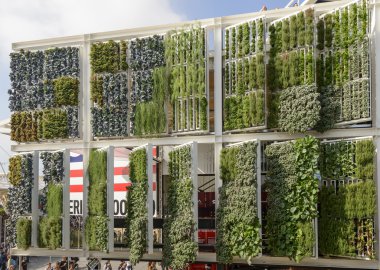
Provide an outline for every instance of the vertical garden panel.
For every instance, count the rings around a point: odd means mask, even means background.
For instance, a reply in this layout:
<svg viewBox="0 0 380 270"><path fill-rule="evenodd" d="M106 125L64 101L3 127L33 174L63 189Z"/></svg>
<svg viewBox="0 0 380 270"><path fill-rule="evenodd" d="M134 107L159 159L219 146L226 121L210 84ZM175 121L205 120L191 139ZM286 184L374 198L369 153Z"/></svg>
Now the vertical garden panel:
<svg viewBox="0 0 380 270"><path fill-rule="evenodd" d="M42 193L42 211L43 215L40 217L39 224L39 247L45 247L51 249L56 249L62 247L64 234L62 233L63 225L63 208L64 204L63 197L63 193L65 182L68 178L65 179L65 166L64 168L65 151L57 151L53 152L41 152L40 157L42 161L43 169L43 179L45 186ZM65 203L69 203L67 200Z"/></svg>
<svg viewBox="0 0 380 270"><path fill-rule="evenodd" d="M161 134L167 131L167 114L166 103L168 92L168 75L165 66L165 60L164 35L155 35L146 37L133 39L130 43L130 64L132 75L132 86L130 98L130 125L132 134L139 136L153 134Z"/></svg>
<svg viewBox="0 0 380 270"><path fill-rule="evenodd" d="M198 192L194 184L197 180L196 169L196 143L190 143L174 148L169 154L170 159L169 164L169 173L170 179L168 199L168 208L164 222L163 235L164 242L163 253L163 266L175 269L182 269L195 260L198 248L197 243L197 226L198 216L195 217L196 212L194 208L198 206L197 202L194 204L194 193Z"/></svg>
<svg viewBox="0 0 380 270"><path fill-rule="evenodd" d="M129 187L127 197L127 220L126 225L128 245L130 249L130 259L133 265L137 264L145 253L153 254L153 196L152 192L153 186L153 172L152 167L153 165L152 144L147 144L134 149L130 155L130 161L129 165L130 169L130 178L132 185Z"/></svg>
<svg viewBox="0 0 380 270"><path fill-rule="evenodd" d="M112 40L107 42L93 43L91 46L90 58L91 68L91 100L93 103L91 110L92 117L91 122L93 136L98 137L123 137L128 136L129 129L128 110L129 106L128 97L129 93L128 84L127 42L122 40L118 42Z"/></svg>
<svg viewBox="0 0 380 270"><path fill-rule="evenodd" d="M266 124L265 114L266 108L266 90L266 71L265 62L266 46L265 42L266 22L265 16L243 23L231 26L225 29L225 41L224 86L224 131L243 130L265 128Z"/></svg>
<svg viewBox="0 0 380 270"><path fill-rule="evenodd" d="M370 11L367 0L359 0L338 8L326 14L320 15L317 27L318 33L318 44L319 58L317 62L317 68L320 74L317 78L317 84L326 101L336 107L337 123L339 126L363 122L368 122L371 118L371 102L370 75L369 38L370 21L369 17Z"/></svg>
<svg viewBox="0 0 380 270"><path fill-rule="evenodd" d="M9 217L6 223L6 242L12 247L16 247L24 249L28 248L31 244L31 222L28 221L31 214L32 206L32 190L34 182L33 163L33 153L27 153L25 154L21 154L11 157L9 161L9 180L10 186L8 189L8 193L7 210Z"/></svg>
<svg viewBox="0 0 380 270"><path fill-rule="evenodd" d="M359 138L333 141L324 141L321 145L321 156L319 165L323 182L320 192L320 207L321 211L319 221L319 249L321 254L325 256L346 256L360 258L373 259L375 255L374 245L375 241L375 227L374 218L376 210L376 186L374 180L374 175L375 169L374 164L375 148L372 138Z"/></svg>
<svg viewBox="0 0 380 270"><path fill-rule="evenodd" d="M268 193L268 209L266 217L266 231L269 244L269 251L271 255L278 256L286 256L298 262L304 258L313 254L314 238L313 219L317 216L318 180L316 176L318 169L319 147L318 149L319 141L312 137L307 137L294 141L275 143L267 146L265 153L269 166L265 184L265 188Z"/></svg>
<svg viewBox="0 0 380 270"><path fill-rule="evenodd" d="M209 128L208 109L209 111L208 96L208 83L206 83L208 76L207 63L208 55L206 55L207 51L206 36L207 32L205 28L195 27L176 32L169 32L165 42L165 55L166 65L170 68L171 78L170 89L171 87L171 102L174 106L172 117L174 123L172 129L172 133L178 133L200 131L207 131Z"/></svg>
<svg viewBox="0 0 380 270"><path fill-rule="evenodd" d="M108 223L109 219L107 215L107 153L106 149L91 149L88 168L89 179L88 194L88 214L86 218L85 231L86 244L89 250L108 251Z"/></svg>
<svg viewBox="0 0 380 270"><path fill-rule="evenodd" d="M315 52L314 27L315 22L313 9L307 9L273 22L269 25L270 46L268 69L268 99L269 113L268 126L272 128L279 128L290 133L301 132L314 128L321 131L332 128L336 114L332 105L326 110L324 101L316 84L315 78L319 71L315 69ZM331 126L329 120L333 122Z"/></svg>
<svg viewBox="0 0 380 270"><path fill-rule="evenodd" d="M11 140L19 142L32 142L57 139L78 138L79 134L78 108L79 84L79 48L73 47L66 47L62 48L54 48L41 51L22 51L11 53L10 75L11 83L11 89L8 91L9 95L9 107L12 113L11 118Z"/></svg>
<svg viewBox="0 0 380 270"><path fill-rule="evenodd" d="M261 205L261 189L260 182L261 176L259 168L262 165L258 163L260 152L260 144L256 141L252 141L229 145L222 150L220 160L220 172L223 184L220 190L219 206L217 210L216 218L217 224L217 261L226 264L232 263L234 255L247 260L248 264L252 263L253 259L261 253L261 214L259 205Z"/></svg>

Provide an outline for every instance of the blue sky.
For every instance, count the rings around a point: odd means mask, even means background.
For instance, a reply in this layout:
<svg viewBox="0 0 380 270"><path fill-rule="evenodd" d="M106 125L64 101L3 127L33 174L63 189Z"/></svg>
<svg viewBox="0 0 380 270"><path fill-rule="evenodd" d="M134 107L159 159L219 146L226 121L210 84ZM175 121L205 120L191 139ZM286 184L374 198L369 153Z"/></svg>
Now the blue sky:
<svg viewBox="0 0 380 270"><path fill-rule="evenodd" d="M9 56L12 42L32 40L70 35L105 31L151 25L156 25L189 20L195 20L258 11L265 3L269 9L284 7L289 0L173 0L55 0L15 0L2 2L0 13L0 121L11 116L8 107L8 96L7 92L10 87L9 74ZM7 163L10 150L10 144L9 137L0 135L0 162Z"/></svg>

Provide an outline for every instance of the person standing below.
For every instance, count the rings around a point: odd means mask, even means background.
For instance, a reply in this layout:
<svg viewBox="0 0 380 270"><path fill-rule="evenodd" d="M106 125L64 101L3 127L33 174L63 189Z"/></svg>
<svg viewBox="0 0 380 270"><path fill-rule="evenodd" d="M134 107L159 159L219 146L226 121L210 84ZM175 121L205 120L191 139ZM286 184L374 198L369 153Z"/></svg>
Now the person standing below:
<svg viewBox="0 0 380 270"><path fill-rule="evenodd" d="M59 265L60 265L60 270L67 270L68 268L68 261L67 259L69 258L65 257L62 257L62 260Z"/></svg>
<svg viewBox="0 0 380 270"><path fill-rule="evenodd" d="M132 270L132 265L130 261L128 259L126 263L127 267L127 270Z"/></svg>
<svg viewBox="0 0 380 270"><path fill-rule="evenodd" d="M125 270L125 266L124 268L125 264L124 260L121 260L119 267L118 265L118 270Z"/></svg>
<svg viewBox="0 0 380 270"><path fill-rule="evenodd" d="M107 260L104 266L104 270L112 270L112 266L111 265L110 260Z"/></svg>
<svg viewBox="0 0 380 270"><path fill-rule="evenodd" d="M11 268L12 265L14 269L16 265L16 261L10 256L12 255L8 255L7 258L7 270L10 270Z"/></svg>
<svg viewBox="0 0 380 270"><path fill-rule="evenodd" d="M23 257L21 264L21 269L23 270L27 270L27 262L26 257Z"/></svg>
<svg viewBox="0 0 380 270"><path fill-rule="evenodd" d="M51 263L52 262L49 262L45 270L53 270Z"/></svg>
<svg viewBox="0 0 380 270"><path fill-rule="evenodd" d="M54 267L54 270L60 270L60 263L61 262L57 261Z"/></svg>

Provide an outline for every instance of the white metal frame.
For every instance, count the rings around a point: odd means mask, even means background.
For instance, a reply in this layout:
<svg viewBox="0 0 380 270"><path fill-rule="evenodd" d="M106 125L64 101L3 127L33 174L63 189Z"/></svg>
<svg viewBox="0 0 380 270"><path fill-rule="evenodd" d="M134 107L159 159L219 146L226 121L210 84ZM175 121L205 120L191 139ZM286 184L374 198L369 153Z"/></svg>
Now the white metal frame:
<svg viewBox="0 0 380 270"><path fill-rule="evenodd" d="M33 143L13 145L12 150L18 152L55 150L66 149L83 149L83 167L84 171L83 184L83 220L87 215L88 171L89 149L107 147L111 145L115 147L135 147L149 143L160 146L167 145L177 145L192 141L214 144L215 164L215 178L216 208L218 204L218 189L221 185L220 176L218 170L220 161L219 156L223 143L232 143L256 139L262 141L281 141L304 137L305 134L290 134L282 132L230 134L223 134L222 115L222 70L223 66L222 59L223 51L222 38L223 28L262 16L263 12L252 13L188 22L184 22L160 26L156 26L89 34L16 43L12 44L13 50L27 49L31 50L44 49L54 46L79 46L81 58L80 66L81 70L80 83L81 87L80 98L81 96L80 107L82 140L53 141L40 143ZM89 55L91 43L105 41L112 39L118 40L163 33L173 29L185 28L188 24L199 24L203 27L214 27L214 77L215 81L214 100L215 113L214 117L215 132L200 136L190 135L155 138L145 138L109 139L102 141L93 141L90 120L90 66ZM371 56L374 56L371 61L373 113L373 127L345 129L334 129L321 134L314 131L305 132L308 134L323 139L349 138L353 137L374 136L376 148L380 150L380 116L380 99L376 98L380 89L380 76L376 76L380 71L380 54L374 52L380 44L380 0L372 0L370 4L372 8L372 27L370 31L373 35L371 39ZM320 4L266 11L265 16L268 21L273 21L312 7L318 15L332 10L344 5L352 3L352 0L343 0ZM300 265L308 266L323 265L330 267L336 266L378 269L380 266L379 261L366 262L362 261L358 263L350 260L330 260L321 258L316 260L305 259ZM70 250L44 251L45 255L60 256L65 254L69 256L87 255L96 255L111 258L125 258L128 253L113 251L108 254L88 251L85 242L83 250L77 251ZM261 264L295 265L287 259L279 258L269 258L264 256L254 262ZM26 251L16 249L11 251L13 255L41 255L41 249L30 248ZM209 261L215 261L215 255L199 253L198 260ZM145 259L160 259L160 253L143 255ZM377 189L380 187L380 170L376 169L376 176ZM377 214L380 213L380 192L377 192ZM376 155L376 168L380 167L380 155ZM376 241L376 255L380 250L380 241ZM376 223L380 225L380 214L376 218ZM377 235L379 235L379 226L375 226ZM206 56L212 58L212 52Z"/></svg>

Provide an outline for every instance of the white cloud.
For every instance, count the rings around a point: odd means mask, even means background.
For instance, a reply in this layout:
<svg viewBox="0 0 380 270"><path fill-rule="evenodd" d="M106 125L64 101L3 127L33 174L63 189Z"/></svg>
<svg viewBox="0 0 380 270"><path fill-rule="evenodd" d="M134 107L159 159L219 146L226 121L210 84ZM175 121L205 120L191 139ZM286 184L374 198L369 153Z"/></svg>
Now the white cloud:
<svg viewBox="0 0 380 270"><path fill-rule="evenodd" d="M170 6L169 0L98 0L0 0L0 60L3 64L8 62L8 54L10 51L12 42L69 35L120 29L179 21L185 19L175 13Z"/></svg>
<svg viewBox="0 0 380 270"><path fill-rule="evenodd" d="M9 87L9 81L7 77L9 73L9 54L11 51L11 44L15 42L71 35L122 29L143 26L162 24L181 21L187 19L175 13L170 6L170 0L0 0L0 70L1 74L0 79L0 112L1 118L5 118L9 113L7 109L8 104L7 91ZM9 150L10 144L9 139L0 136L0 145ZM4 162L8 158L4 151L0 151L0 162Z"/></svg>

